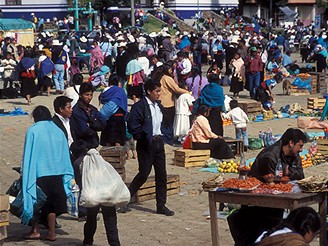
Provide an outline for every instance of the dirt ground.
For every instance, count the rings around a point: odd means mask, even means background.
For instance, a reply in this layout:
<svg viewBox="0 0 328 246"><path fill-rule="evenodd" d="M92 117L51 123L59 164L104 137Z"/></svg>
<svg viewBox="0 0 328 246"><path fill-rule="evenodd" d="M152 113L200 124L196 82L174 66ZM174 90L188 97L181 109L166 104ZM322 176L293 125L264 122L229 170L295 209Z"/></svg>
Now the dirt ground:
<svg viewBox="0 0 328 246"><path fill-rule="evenodd" d="M197 168L188 168L173 166L173 151L177 147L166 146L167 174L180 174L181 186L181 192L176 195L169 196L167 206L175 212L175 216L169 217L155 214L156 205L154 200L132 205L132 211L125 214L118 214L118 223L120 240L122 245L139 245L143 246L174 245L178 246L186 244L191 245L211 245L210 222L206 216L209 210L207 192L201 192L201 182L215 175L214 174L202 172ZM19 166L21 162L25 133L28 127L33 124L32 118L29 116L0 117L0 192L4 193L13 181L18 178L18 174L11 167ZM74 218L65 214L58 219L63 228L57 230L57 242L33 241L22 241L21 235L29 231L29 227L21 225L19 220L13 216L10 217L11 224L8 228L8 237L3 245L81 245L83 238L83 228L84 222L79 222ZM297 127L297 119L281 119L255 123L249 123L248 128L249 137L257 137L260 130L264 130L271 127L274 134L282 134L288 127ZM42 95L32 99L32 106L27 106L24 98L3 100L0 101L0 108L10 111L15 107L21 107L24 111L31 112L36 105L47 105L53 113L53 102L55 95L48 97ZM283 105L299 102L302 107L306 108L307 96L283 96L281 84L274 89L276 96L275 108L279 109ZM226 220L219 219L220 244L224 246L234 245ZM101 217L95 237L95 245L107 245L106 235ZM138 164L136 160L128 160L126 165L127 175L127 181L131 180L137 172ZM306 176L328 171L328 164L323 164L305 169ZM226 126L224 130L224 136L235 137L233 126ZM247 151L246 158L255 157L258 151ZM93 105L98 105L97 92L92 100ZM248 91L241 92L241 98L248 98ZM236 177L237 174L225 174L225 177ZM314 239L311 245L318 245L318 239ZM224 91L230 96L229 88L225 86ZM309 142L304 148L309 148ZM319 130L306 130L310 132Z"/></svg>

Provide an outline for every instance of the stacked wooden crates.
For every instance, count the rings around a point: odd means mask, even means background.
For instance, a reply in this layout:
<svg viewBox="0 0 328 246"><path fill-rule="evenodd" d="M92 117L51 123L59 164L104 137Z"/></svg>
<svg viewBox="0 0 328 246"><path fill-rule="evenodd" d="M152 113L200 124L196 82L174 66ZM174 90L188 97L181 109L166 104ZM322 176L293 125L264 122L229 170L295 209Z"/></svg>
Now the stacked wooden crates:
<svg viewBox="0 0 328 246"><path fill-rule="evenodd" d="M323 138L325 139L319 139L317 140L318 146L317 151L318 149L318 153L321 153L323 155L328 156L328 138Z"/></svg>
<svg viewBox="0 0 328 246"><path fill-rule="evenodd" d="M147 180L139 189L135 195L135 196L131 198L131 202L142 202L144 201L156 199L156 191L155 178L154 176L150 176ZM177 194L180 192L180 179L179 175L168 174L167 177L167 196Z"/></svg>
<svg viewBox="0 0 328 246"><path fill-rule="evenodd" d="M314 72L316 73L309 73L313 76L316 76L317 78L317 83L316 90L317 88L317 93L324 94L326 94L328 92L327 89L327 85L328 81L326 81L326 74L324 73Z"/></svg>
<svg viewBox="0 0 328 246"><path fill-rule="evenodd" d="M324 98L315 98L311 97L307 99L307 107L308 109L317 110L322 110L326 102L326 99Z"/></svg>
<svg viewBox="0 0 328 246"><path fill-rule="evenodd" d="M126 173L125 169L126 159L126 152L123 146L116 146L114 147L103 147L99 152L103 159L111 164L120 175L121 176L123 181L127 180L126 179Z"/></svg>
<svg viewBox="0 0 328 246"><path fill-rule="evenodd" d="M262 110L261 102L256 101L252 100L246 101L247 100L243 101L242 100L238 101L238 106L249 116L257 116L255 115L261 114Z"/></svg>
<svg viewBox="0 0 328 246"><path fill-rule="evenodd" d="M225 142L228 144L232 151L234 155L239 156L244 152L244 144L243 140L239 139L232 139L228 138L227 140L225 137Z"/></svg>

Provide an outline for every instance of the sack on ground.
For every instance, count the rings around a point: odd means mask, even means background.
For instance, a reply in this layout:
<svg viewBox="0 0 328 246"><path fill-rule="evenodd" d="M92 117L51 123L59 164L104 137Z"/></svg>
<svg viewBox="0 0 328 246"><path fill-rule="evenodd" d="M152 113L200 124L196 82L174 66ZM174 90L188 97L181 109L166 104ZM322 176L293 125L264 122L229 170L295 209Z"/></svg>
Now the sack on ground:
<svg viewBox="0 0 328 246"><path fill-rule="evenodd" d="M114 168L109 163L105 161L96 149L90 149L87 153L83 160L82 179L82 188L80 201L80 205L84 207L94 207L98 205L109 206L121 206L127 204L130 200L130 193L127 187L120 176Z"/></svg>

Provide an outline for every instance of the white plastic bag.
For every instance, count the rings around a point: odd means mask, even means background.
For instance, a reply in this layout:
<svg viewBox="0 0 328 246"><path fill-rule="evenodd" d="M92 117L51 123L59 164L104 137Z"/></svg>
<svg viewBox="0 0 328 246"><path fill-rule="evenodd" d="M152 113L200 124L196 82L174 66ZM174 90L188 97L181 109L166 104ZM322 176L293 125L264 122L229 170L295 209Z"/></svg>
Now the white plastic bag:
<svg viewBox="0 0 328 246"><path fill-rule="evenodd" d="M96 149L90 149L87 153L83 160L82 177L82 188L80 201L80 205L84 207L94 207L98 205L109 206L122 206L126 204L130 201L130 193L127 187L120 176L117 172L112 165L105 161Z"/></svg>

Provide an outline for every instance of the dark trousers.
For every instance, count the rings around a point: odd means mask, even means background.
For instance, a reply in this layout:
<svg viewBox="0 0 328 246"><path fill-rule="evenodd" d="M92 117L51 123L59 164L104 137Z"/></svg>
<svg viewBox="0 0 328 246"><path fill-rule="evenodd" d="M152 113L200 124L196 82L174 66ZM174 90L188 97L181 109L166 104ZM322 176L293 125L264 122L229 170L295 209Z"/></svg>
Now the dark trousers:
<svg viewBox="0 0 328 246"><path fill-rule="evenodd" d="M146 181L150 173L153 165L154 166L155 172L156 198L157 207L161 207L165 206L166 202L167 190L167 182L166 163L165 156L164 143L161 137L157 139L153 139L153 140L150 146L145 146L139 142L137 142L136 149L138 155L139 171L135 177L130 185L129 189L132 197L135 195L138 190Z"/></svg>
<svg viewBox="0 0 328 246"><path fill-rule="evenodd" d="M114 246L120 246L119 235L118 237L117 221L116 208L114 207L107 207L99 205L99 206L94 207L90 208L87 208L87 220L84 226L84 238L83 243L92 245L94 240L93 238L97 228L97 215L99 211L100 207L102 212L102 213L107 236L107 238L109 245Z"/></svg>
<svg viewBox="0 0 328 246"><path fill-rule="evenodd" d="M173 126L175 114L175 107L173 106L174 107L165 108L165 121L163 122L163 126L161 129L163 135L163 139L166 144L173 145L174 141L174 133Z"/></svg>

